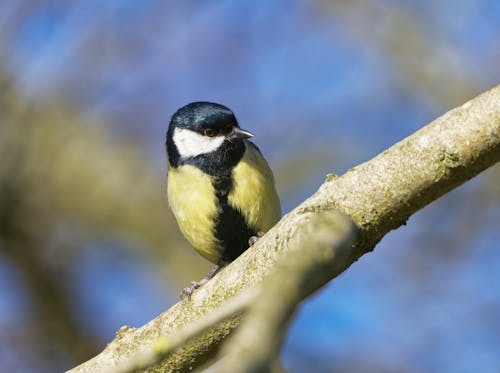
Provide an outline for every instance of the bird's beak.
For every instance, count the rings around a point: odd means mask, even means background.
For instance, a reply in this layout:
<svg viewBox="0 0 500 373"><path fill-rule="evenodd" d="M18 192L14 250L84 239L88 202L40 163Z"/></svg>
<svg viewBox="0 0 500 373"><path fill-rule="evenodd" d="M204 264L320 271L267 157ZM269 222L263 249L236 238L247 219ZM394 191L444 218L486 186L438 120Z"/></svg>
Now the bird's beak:
<svg viewBox="0 0 500 373"><path fill-rule="evenodd" d="M247 139L253 137L253 134L238 127L233 127L232 131L227 135L227 139L231 142L235 141L236 140L240 140Z"/></svg>

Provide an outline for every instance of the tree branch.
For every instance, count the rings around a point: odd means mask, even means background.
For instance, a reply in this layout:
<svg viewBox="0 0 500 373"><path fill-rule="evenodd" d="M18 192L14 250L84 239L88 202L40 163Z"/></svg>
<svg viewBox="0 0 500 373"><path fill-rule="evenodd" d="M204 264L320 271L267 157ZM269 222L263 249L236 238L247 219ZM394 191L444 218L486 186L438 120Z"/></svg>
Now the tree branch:
<svg viewBox="0 0 500 373"><path fill-rule="evenodd" d="M130 328L122 332L97 356L72 370L72 372L92 372L105 371L117 366L118 362L133 355L146 346L151 345L161 336L172 335L217 307L236 294L260 282L273 268L277 260L289 253L288 243L306 226L313 216L322 211L338 209L347 214L357 226L360 233L348 258L339 270L341 272L366 252L371 251L385 234L405 223L411 215L431 202L500 160L500 85L442 116L404 140L396 144L373 159L350 170L340 177L329 176L326 181L315 194L287 215L252 247L200 289L194 293L191 300L181 301L149 323L138 329ZM231 318L172 354L157 367L169 372L184 372L199 366L215 355L220 344L238 324L238 318Z"/></svg>
<svg viewBox="0 0 500 373"><path fill-rule="evenodd" d="M280 260L271 274L264 279L258 297L242 321L242 325L236 330L235 335L228 338L221 352L222 358L220 363L214 368L217 373L260 373L272 371L272 363L277 360L286 329L299 303L325 282L340 273L350 253L355 236L356 228L346 215L335 210L322 212L314 216L303 231L290 246L288 255Z"/></svg>
<svg viewBox="0 0 500 373"><path fill-rule="evenodd" d="M250 306L256 295L256 289L247 289L247 290L230 299L220 307L210 312L171 336L160 336L153 345L148 345L129 357L121 360L116 368L111 370L111 373L131 373L143 370L160 363L164 359L181 347L207 332L215 326L242 313ZM123 327L119 332L127 331L129 327Z"/></svg>

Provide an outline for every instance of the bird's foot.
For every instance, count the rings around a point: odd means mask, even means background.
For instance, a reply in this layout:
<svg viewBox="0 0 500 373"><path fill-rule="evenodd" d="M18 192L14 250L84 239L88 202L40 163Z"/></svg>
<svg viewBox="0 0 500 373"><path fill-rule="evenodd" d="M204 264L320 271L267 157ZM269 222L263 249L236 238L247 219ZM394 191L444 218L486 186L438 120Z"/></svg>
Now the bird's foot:
<svg viewBox="0 0 500 373"><path fill-rule="evenodd" d="M198 282L195 281L191 282L191 286L183 289L180 294L180 299L183 300L187 298L191 300L191 296L195 290L202 286L206 283L220 271L226 264L226 263L221 262L209 272L205 278Z"/></svg>
<svg viewBox="0 0 500 373"><path fill-rule="evenodd" d="M191 299L191 295L192 295L194 291L200 287L208 281L205 277L204 279L198 282L194 281L191 282L191 286L187 287L182 290L180 294L180 298L181 300L186 299L186 298Z"/></svg>
<svg viewBox="0 0 500 373"><path fill-rule="evenodd" d="M251 236L248 241L249 246L252 246L258 241L259 237L257 236Z"/></svg>
<svg viewBox="0 0 500 373"><path fill-rule="evenodd" d="M255 236L251 236L248 241L249 246L253 246L264 234L263 232L257 232L257 235Z"/></svg>

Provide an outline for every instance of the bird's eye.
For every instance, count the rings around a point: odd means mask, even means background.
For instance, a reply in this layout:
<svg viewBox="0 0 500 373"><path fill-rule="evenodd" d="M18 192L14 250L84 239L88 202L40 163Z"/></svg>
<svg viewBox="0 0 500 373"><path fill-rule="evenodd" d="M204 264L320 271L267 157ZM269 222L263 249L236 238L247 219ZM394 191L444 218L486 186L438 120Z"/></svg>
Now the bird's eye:
<svg viewBox="0 0 500 373"><path fill-rule="evenodd" d="M214 137L216 135L216 131L213 129L212 129L208 128L210 129L205 129L203 132L204 135L210 137Z"/></svg>

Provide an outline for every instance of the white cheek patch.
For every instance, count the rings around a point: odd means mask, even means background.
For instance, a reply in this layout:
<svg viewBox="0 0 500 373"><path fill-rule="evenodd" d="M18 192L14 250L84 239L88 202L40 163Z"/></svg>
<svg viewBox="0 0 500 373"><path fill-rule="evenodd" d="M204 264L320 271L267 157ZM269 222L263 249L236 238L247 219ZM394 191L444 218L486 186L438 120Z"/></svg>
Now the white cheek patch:
<svg viewBox="0 0 500 373"><path fill-rule="evenodd" d="M189 157L193 157L215 151L224 142L225 138L224 136L218 136L212 137L204 136L192 130L180 128L175 128L173 136L173 140L178 150L180 156L185 158Z"/></svg>

